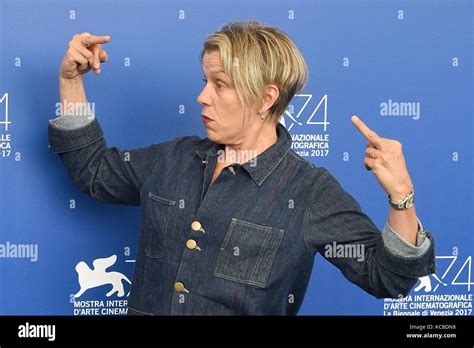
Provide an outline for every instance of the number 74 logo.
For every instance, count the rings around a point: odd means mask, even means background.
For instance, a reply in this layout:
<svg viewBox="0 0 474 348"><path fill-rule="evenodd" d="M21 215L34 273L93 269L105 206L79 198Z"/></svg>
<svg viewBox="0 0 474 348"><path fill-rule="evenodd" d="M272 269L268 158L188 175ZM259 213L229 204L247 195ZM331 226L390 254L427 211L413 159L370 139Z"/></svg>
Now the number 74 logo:
<svg viewBox="0 0 474 348"><path fill-rule="evenodd" d="M444 259L451 260L447 268L440 278L434 274L431 275L438 283L433 289L430 276L427 276L419 278L420 284L414 289L415 293L422 289L426 292L435 292L440 285L447 286L447 284L443 281L446 277L450 271L457 260L459 256L437 256L436 259ZM468 256L452 280L450 284L453 285L466 285L469 292L470 290L470 286L474 284L471 280L472 260L472 256ZM461 274L467 268L467 282L457 281Z"/></svg>
<svg viewBox="0 0 474 348"><path fill-rule="evenodd" d="M283 114L281 118L281 122L287 129L289 131L296 125L302 126L303 124L301 115L304 111L311 100L313 96L312 94L297 94L293 97L298 98L306 98L306 100L301 108L295 116L294 113L294 107L291 103ZM324 95L319 102L312 112L308 119L303 123L310 125L323 125L325 133L327 130L327 125L331 124L327 121L328 113L328 96ZM323 121L312 121L316 113L322 106L323 110ZM285 118L292 123L287 125Z"/></svg>
<svg viewBox="0 0 474 348"><path fill-rule="evenodd" d="M5 116L4 121L0 121L0 124L4 124L5 126L5 131L8 131L8 125L12 123L8 119L8 93L6 93L1 97L0 102L0 104L4 104L5 106L5 113L4 111Z"/></svg>

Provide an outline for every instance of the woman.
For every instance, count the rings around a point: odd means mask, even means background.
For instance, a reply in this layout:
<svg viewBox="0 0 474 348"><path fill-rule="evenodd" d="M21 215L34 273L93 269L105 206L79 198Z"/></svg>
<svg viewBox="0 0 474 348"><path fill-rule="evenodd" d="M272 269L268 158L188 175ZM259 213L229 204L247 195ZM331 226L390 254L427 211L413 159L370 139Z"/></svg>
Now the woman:
<svg viewBox="0 0 474 348"><path fill-rule="evenodd" d="M99 201L142 206L142 220L132 287L128 302L130 314L296 314L303 300L317 251L342 271L346 278L377 298L406 296L419 277L435 272L434 242L429 232L424 231L415 214L411 182L406 168L400 143L380 137L354 116L353 123L368 140L365 163L390 197L388 220L382 233L362 211L355 199L345 191L327 169L316 167L292 152L290 134L278 121L293 96L304 88L307 80L307 70L303 57L287 34L276 28L253 21L231 23L207 38L201 54L205 85L197 100L202 106L202 116L208 137L204 140L196 136L180 137L172 141L127 151L107 147L100 125L94 115L63 115L49 122L50 151L60 154L71 178L79 188ZM100 74L100 63L108 60L102 45L111 39L84 33L73 37L61 65L60 74L60 100L83 105L87 102L81 76L91 69Z"/></svg>

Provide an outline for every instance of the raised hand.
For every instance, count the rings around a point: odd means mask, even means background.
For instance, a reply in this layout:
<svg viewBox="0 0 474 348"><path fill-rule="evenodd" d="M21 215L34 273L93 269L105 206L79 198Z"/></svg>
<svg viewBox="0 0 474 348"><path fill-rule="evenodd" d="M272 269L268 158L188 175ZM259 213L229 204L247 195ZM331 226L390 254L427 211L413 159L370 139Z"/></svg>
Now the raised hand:
<svg viewBox="0 0 474 348"><path fill-rule="evenodd" d="M403 199L407 194L411 192L412 187L412 183L406 167L406 164L402 150L402 145L399 141L380 137L379 135L372 130L361 120L356 115L351 118L354 125L367 140L364 163L367 169L372 171L378 181L384 190L389 194L393 201L397 201Z"/></svg>
<svg viewBox="0 0 474 348"><path fill-rule="evenodd" d="M68 44L68 48L61 63L60 70L60 76L65 79L74 79L81 76L86 73L91 69L98 75L100 72L100 63L108 61L108 56L106 52L102 47L102 44L110 42L110 36L100 36L92 35L87 32L74 35Z"/></svg>

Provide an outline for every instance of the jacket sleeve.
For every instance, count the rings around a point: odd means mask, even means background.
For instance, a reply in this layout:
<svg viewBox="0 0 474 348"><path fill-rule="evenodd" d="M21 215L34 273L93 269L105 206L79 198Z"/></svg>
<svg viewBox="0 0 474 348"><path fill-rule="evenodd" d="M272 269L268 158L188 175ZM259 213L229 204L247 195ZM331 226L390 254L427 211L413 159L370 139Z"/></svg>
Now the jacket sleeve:
<svg viewBox="0 0 474 348"><path fill-rule="evenodd" d="M382 233L368 216L362 211L360 206L352 196L345 191L333 175L326 168L321 168L322 174L314 194L312 205L306 218L305 231L306 242L313 252L318 252L341 271L346 278L377 298L398 297L407 295L420 277L435 273L435 254L433 237L420 223L417 239L417 246L411 245L403 240L387 223Z"/></svg>
<svg viewBox="0 0 474 348"><path fill-rule="evenodd" d="M150 146L128 150L121 150L116 147L107 147L103 132L96 117L85 118L84 116L61 116L53 120L49 120L48 128L49 146L50 151L59 155L65 166L69 177L81 191L100 201L115 204L140 205L140 193L159 156L163 155L166 143L154 144Z"/></svg>

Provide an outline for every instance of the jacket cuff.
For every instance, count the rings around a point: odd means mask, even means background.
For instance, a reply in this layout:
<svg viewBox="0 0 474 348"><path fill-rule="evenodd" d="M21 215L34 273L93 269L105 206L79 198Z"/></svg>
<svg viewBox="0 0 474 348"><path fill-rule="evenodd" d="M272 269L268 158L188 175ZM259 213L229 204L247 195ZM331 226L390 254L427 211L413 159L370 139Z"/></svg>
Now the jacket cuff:
<svg viewBox="0 0 474 348"><path fill-rule="evenodd" d="M49 120L49 124L55 127L60 129L67 130L75 129L83 127L92 122L92 120L96 117L92 114L87 116L69 115L63 115L53 119Z"/></svg>
<svg viewBox="0 0 474 348"><path fill-rule="evenodd" d="M61 153L76 150L86 146L104 137L104 135L100 125L95 117L85 125L79 128L67 129L63 129L55 125L53 121L57 120L62 117L80 117L84 118L84 116L62 116L53 120L49 120L48 127L48 134L49 144L48 146L51 152L56 153Z"/></svg>
<svg viewBox="0 0 474 348"><path fill-rule="evenodd" d="M59 117L49 120L49 124L55 127L66 130L75 129L82 127L88 124L95 118L94 111L91 107L89 103L75 103L61 109L61 114Z"/></svg>
<svg viewBox="0 0 474 348"><path fill-rule="evenodd" d="M415 246L408 242L397 232L393 229L387 221L382 233L383 240L386 247L394 254L401 257L410 258L420 257L421 256L428 251L431 243L429 239L426 236L426 231L424 231L423 226L421 222L417 217L419 228L417 234L417 242L416 246Z"/></svg>
<svg viewBox="0 0 474 348"><path fill-rule="evenodd" d="M418 278L432 274L436 272L435 251L435 246L434 239L430 232L424 230L420 222L419 223L420 227L419 234L421 244L416 246L411 245L402 239L387 223L386 227L382 233L382 238L376 248L377 261L385 268L396 274L406 277L414 278ZM423 235L425 239L422 241Z"/></svg>

